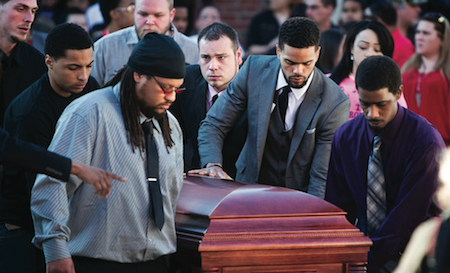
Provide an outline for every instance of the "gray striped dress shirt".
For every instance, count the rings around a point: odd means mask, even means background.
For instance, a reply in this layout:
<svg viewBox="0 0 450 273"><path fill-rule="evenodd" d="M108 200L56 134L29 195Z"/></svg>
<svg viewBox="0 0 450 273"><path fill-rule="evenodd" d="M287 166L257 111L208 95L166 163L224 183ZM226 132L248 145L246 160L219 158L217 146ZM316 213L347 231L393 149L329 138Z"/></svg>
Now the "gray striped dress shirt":
<svg viewBox="0 0 450 273"><path fill-rule="evenodd" d="M129 27L112 33L99 39L94 45L94 61L92 67L91 76L96 79L100 86L102 86L112 79L115 75L127 62L135 46L139 41L135 25ZM182 33L178 32L175 26L171 23L172 37L182 50L185 56L185 60L187 64L197 64L199 60L199 56L197 44Z"/></svg>
<svg viewBox="0 0 450 273"><path fill-rule="evenodd" d="M58 122L55 134L49 149L81 163L98 167L127 178L126 182L113 181L109 198L99 200L95 193L95 187L80 180L72 175L68 184L44 175L38 175L32 191L31 208L36 234L32 242L37 246L43 248L47 263L74 255L126 263L132 263L148 261L176 251L176 238L174 220L175 208L182 185L183 175L183 163L182 132L175 118L168 112L172 135L175 145L167 152L158 122L154 121L155 127L154 133L159 155L159 175L164 207L165 224L161 232L150 217L148 183L146 179L146 154L137 150L133 153L132 148L128 141L119 102L119 85L98 90L77 99L67 107ZM147 119L142 114L141 123Z"/></svg>

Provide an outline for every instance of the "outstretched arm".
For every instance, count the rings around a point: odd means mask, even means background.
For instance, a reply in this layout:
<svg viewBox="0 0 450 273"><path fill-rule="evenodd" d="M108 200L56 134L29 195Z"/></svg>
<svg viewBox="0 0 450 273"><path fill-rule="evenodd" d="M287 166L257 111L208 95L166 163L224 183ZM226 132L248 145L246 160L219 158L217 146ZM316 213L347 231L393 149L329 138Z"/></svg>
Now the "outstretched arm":
<svg viewBox="0 0 450 273"><path fill-rule="evenodd" d="M0 128L0 163L4 164L11 167L19 168L25 171L30 171L45 174L64 181L68 181L70 174L74 174L87 183L94 185L97 190L96 193L99 193L99 198L108 196L111 186L109 179L115 179L121 181L125 181L126 179L97 168L92 167L72 161L68 158L49 151L39 146L11 137L8 132Z"/></svg>
<svg viewBox="0 0 450 273"><path fill-rule="evenodd" d="M123 182L127 180L126 179L98 168L89 166L79 163L72 161L72 166L71 173L77 176L78 178L86 183L92 184L96 189L95 193L100 195L98 197L100 200L102 197L107 198L109 194L111 188L111 184L110 179L118 180Z"/></svg>

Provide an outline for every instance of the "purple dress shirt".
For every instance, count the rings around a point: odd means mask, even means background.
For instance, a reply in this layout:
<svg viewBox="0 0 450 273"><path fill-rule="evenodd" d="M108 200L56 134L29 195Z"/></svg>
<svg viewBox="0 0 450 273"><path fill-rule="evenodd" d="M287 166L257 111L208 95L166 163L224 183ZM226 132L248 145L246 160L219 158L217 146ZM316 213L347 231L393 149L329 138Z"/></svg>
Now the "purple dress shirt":
<svg viewBox="0 0 450 273"><path fill-rule="evenodd" d="M373 244L369 253L369 272L378 272L389 260L398 258L399 252L403 251L414 229L422 222L431 217L438 215L440 211L433 199L438 183L439 156L445 147L443 140L436 128L424 119L411 111L399 106L395 117L380 134L382 141L381 150L386 187L387 216L380 226L371 237ZM365 232L366 226L366 197L368 160L371 152L374 133L370 128L363 114L343 124L336 132L332 142L332 148L327 181L325 200L331 202L347 212L347 219Z"/></svg>

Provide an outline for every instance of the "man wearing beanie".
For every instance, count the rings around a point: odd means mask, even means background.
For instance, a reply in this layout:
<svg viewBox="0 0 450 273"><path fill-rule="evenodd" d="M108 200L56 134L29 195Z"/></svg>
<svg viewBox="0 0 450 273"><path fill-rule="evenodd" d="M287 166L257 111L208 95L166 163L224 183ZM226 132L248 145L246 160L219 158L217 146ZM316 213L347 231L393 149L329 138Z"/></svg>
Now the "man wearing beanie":
<svg viewBox="0 0 450 273"><path fill-rule="evenodd" d="M182 184L183 170L182 132L175 118L167 110L173 102L185 75L185 59L180 47L170 37L150 32L142 38L133 51L127 64L112 81L111 85L76 100L68 106L59 121L49 150L65 155L79 162L101 168L127 178L127 183L117 183L106 199L98 199L94 193L96 189L73 176L67 184L44 175L38 176L32 191L31 207L35 228L34 245L43 248L48 272L167 272L166 255L176 251L176 239L174 219L175 207ZM153 50L146 50L151 43Z"/></svg>

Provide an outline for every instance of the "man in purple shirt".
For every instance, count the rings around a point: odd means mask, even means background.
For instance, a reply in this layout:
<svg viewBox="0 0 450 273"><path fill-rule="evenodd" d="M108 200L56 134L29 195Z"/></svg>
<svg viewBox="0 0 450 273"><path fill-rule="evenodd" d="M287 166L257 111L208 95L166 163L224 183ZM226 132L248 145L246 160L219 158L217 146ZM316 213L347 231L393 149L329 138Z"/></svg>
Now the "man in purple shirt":
<svg viewBox="0 0 450 273"><path fill-rule="evenodd" d="M442 138L434 126L418 115L398 105L397 101L403 89L402 80L399 68L393 60L384 56L372 56L360 63L356 75L356 84L363 113L342 125L334 135L328 174L325 200L331 202L347 212L347 219L363 231L373 242L368 258L369 272L389 272L394 268L414 229L423 221L438 214L440 210L432 198L437 186L438 172L438 158L445 147ZM381 188L373 194L373 173L369 174L368 169L378 160L378 183L382 179ZM373 195L381 196L380 206L373 210ZM373 144L375 136L381 140L381 146L377 146L372 157ZM373 220L379 217L379 221L374 229Z"/></svg>

